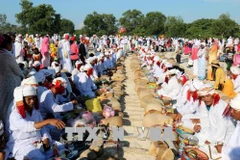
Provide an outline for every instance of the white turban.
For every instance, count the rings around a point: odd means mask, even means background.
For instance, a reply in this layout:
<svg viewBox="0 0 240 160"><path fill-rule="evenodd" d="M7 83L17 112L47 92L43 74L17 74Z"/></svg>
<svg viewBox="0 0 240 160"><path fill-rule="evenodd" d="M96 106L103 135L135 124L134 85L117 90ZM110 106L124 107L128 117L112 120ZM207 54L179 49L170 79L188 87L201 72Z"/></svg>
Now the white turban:
<svg viewBox="0 0 240 160"><path fill-rule="evenodd" d="M32 65L34 67L38 67L42 64L38 61L35 61Z"/></svg>
<svg viewBox="0 0 240 160"><path fill-rule="evenodd" d="M215 91L213 87L211 86L213 85L208 84L204 84L200 90L198 91L198 95L201 96L211 95L215 94Z"/></svg>
<svg viewBox="0 0 240 160"><path fill-rule="evenodd" d="M75 64L76 68L79 64L83 64L83 62L81 60L78 60L78 62L77 60Z"/></svg>
<svg viewBox="0 0 240 160"><path fill-rule="evenodd" d="M2 136L4 132L4 126L2 120L0 120L0 136Z"/></svg>
<svg viewBox="0 0 240 160"><path fill-rule="evenodd" d="M25 86L22 91L23 91L23 97L30 96L36 96L37 94L35 88L31 86Z"/></svg>
<svg viewBox="0 0 240 160"><path fill-rule="evenodd" d="M153 60L156 62L160 60L159 56L155 56Z"/></svg>
<svg viewBox="0 0 240 160"><path fill-rule="evenodd" d="M190 83L189 88L190 86L190 91L193 92L194 92L200 89L201 87L202 89L203 84L204 86L203 82L196 78L195 78L191 80Z"/></svg>
<svg viewBox="0 0 240 160"><path fill-rule="evenodd" d="M239 68L236 66L232 66L230 69L231 72L235 75L239 75L240 73L240 68Z"/></svg>
<svg viewBox="0 0 240 160"><path fill-rule="evenodd" d="M231 108L235 109L236 110L240 111L240 94L237 94L236 97L231 100L230 103Z"/></svg>
<svg viewBox="0 0 240 160"><path fill-rule="evenodd" d="M34 87L38 87L38 82L36 78L34 77L36 76L32 76L28 78L23 80L21 83L21 86L28 86L29 85Z"/></svg>
<svg viewBox="0 0 240 160"><path fill-rule="evenodd" d="M64 78L60 77L56 78L55 78L52 83L53 85L57 85L56 84L57 81L61 81L62 82L62 86L65 88L67 88L67 82Z"/></svg>

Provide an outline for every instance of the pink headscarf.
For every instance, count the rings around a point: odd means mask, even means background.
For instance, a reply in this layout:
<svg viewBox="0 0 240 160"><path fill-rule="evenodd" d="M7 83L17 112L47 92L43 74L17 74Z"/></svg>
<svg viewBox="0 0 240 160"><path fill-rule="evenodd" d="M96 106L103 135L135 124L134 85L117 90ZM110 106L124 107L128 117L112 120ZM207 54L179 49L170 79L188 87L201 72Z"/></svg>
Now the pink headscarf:
<svg viewBox="0 0 240 160"><path fill-rule="evenodd" d="M41 53L43 55L47 55L49 52L49 38L48 37L44 37L42 42Z"/></svg>

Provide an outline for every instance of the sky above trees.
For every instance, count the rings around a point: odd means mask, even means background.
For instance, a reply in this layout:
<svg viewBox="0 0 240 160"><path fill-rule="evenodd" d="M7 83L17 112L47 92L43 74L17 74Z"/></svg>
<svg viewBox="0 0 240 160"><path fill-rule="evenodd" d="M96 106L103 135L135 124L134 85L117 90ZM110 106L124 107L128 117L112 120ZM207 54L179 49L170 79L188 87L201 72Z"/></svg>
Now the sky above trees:
<svg viewBox="0 0 240 160"><path fill-rule="evenodd" d="M109 0L73 0L69 1L63 0L30 0L33 2L34 6L45 3L46 4L51 4L56 11L56 12L61 14L62 18L69 19L74 22L76 29L79 29L83 24L83 22L86 16L96 11L99 13L113 14L118 20L126 10L132 9L136 9L140 10L144 14L154 11L158 11L162 12L165 16L181 16L184 21L188 23L198 19L205 18L217 18L223 13L229 13L232 19L233 19L240 24L240 18L239 14L240 0L166 0L127 0L121 0L117 1ZM8 1L4 0L0 0L1 4L0 9L0 13L7 15L7 21L11 23L16 24L15 14L21 12L21 8L19 4L19 0L14 0Z"/></svg>

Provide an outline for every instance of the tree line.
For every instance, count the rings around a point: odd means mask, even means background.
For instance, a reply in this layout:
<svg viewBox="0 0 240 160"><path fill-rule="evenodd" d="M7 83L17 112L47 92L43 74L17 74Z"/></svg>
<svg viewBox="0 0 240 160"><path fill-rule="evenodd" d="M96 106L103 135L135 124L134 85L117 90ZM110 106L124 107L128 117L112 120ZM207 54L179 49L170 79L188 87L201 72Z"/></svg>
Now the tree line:
<svg viewBox="0 0 240 160"><path fill-rule="evenodd" d="M150 12L145 15L140 11L136 9L128 10L122 14L122 16L118 19L112 14L100 14L96 12L87 15L84 20L84 28L75 31L73 22L67 19L61 18L61 15L56 12L51 5L43 4L37 6L33 6L33 3L28 0L21 0L20 4L22 11L16 15L17 23L21 25L19 26L7 23L7 16L3 14L0 14L0 32L6 32L13 31L24 34L27 33L32 34L36 33L41 34L52 34L56 33L61 34L65 33L76 34L85 34L88 36L95 34L99 36L104 35L113 35L117 34L120 27L125 27L127 31L124 35L153 36L165 35L165 37L176 37L199 38L203 39L210 37L225 38L231 36L240 37L240 28L238 23L232 19L231 19L229 14L222 14L216 19L205 19L205 18L196 20L191 23L186 23L181 17L173 16L166 16L162 13L158 11L154 12Z"/></svg>
<svg viewBox="0 0 240 160"><path fill-rule="evenodd" d="M218 19L206 19L204 18L196 20L191 23L185 23L181 17L174 16L170 16L166 17L163 13L157 11L155 12L150 12L145 15L139 10L134 9L132 10L128 10L122 14L119 20L116 19L113 14L98 14L97 12L87 15L84 21L84 27L80 30L76 31L81 34L85 33L90 36L93 34L102 35L102 34L109 35L118 33L118 28L125 27L127 31L125 35L151 36L156 36L165 35L165 37L176 37L199 38L204 39L210 37L225 38L230 36L239 37L240 35L240 28L238 23L232 19L228 13L220 15ZM105 18L110 17L112 18Z"/></svg>

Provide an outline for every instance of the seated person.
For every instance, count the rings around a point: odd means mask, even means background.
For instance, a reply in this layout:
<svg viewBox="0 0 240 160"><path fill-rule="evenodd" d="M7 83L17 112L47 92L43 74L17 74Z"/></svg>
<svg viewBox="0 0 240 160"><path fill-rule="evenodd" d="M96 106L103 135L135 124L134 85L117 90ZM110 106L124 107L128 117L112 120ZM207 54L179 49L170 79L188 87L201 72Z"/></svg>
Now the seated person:
<svg viewBox="0 0 240 160"><path fill-rule="evenodd" d="M53 79L53 86L48 90L43 92L40 98L40 111L43 118L44 119L46 119L50 117L58 117L58 114L56 113L60 113L70 111L74 109L78 103L76 100L71 100L73 101L63 104L59 105L56 101L56 95L64 93L66 88L67 88L67 84L64 78L60 77Z"/></svg>
<svg viewBox="0 0 240 160"><path fill-rule="evenodd" d="M168 81L163 83L161 86L161 89L157 91L158 96L159 95L161 99L165 100L169 100L176 99L177 96L182 86L178 81L177 76L176 78L176 74L180 71L176 69L172 69L167 72L168 77Z"/></svg>
<svg viewBox="0 0 240 160"><path fill-rule="evenodd" d="M59 150L63 150L65 147L58 142L52 141L51 137L47 131L45 125L51 125L55 126L59 129L62 129L66 126L63 122L57 119L53 119L43 120L39 111L36 90L31 86L25 86L23 87L17 87L14 91L14 99L15 105L14 103L15 108L10 115L9 119L10 125L9 129L10 131L10 137L7 146L12 151L10 151L15 159L20 160L25 159L23 158L44 160L54 156L52 146L55 145Z"/></svg>
<svg viewBox="0 0 240 160"><path fill-rule="evenodd" d="M198 144L202 145L205 141L205 144L211 144L213 145L220 142L224 142L229 139L230 136L233 132L235 127L234 126L230 118L223 115L227 105L224 101L220 99L220 97L215 91L212 87L204 86L198 92L200 98L199 99L199 105L201 106L197 107L203 111L199 112L201 117L192 119L192 123L194 124L194 128L193 128L196 134L195 134L199 139L200 143Z"/></svg>
<svg viewBox="0 0 240 160"><path fill-rule="evenodd" d="M224 143L223 148L220 148L220 152L222 152L222 159L227 160L238 160L240 156L240 121L239 123L240 117L240 94L238 94L235 98L231 100L230 104L231 108L231 115L233 119L237 121L236 129L234 131L229 140Z"/></svg>
<svg viewBox="0 0 240 160"><path fill-rule="evenodd" d="M95 98L96 97L95 92L97 89L97 87L90 77L92 75L92 71L93 71L90 65L86 64L86 65L81 67L80 69L80 73L76 76L78 76L78 82L76 84L77 89L78 89L83 96L91 98Z"/></svg>

